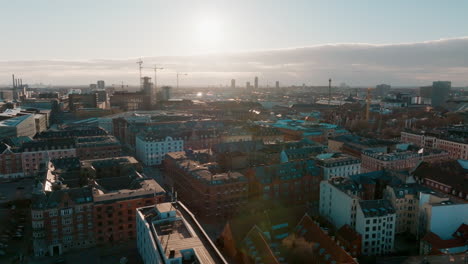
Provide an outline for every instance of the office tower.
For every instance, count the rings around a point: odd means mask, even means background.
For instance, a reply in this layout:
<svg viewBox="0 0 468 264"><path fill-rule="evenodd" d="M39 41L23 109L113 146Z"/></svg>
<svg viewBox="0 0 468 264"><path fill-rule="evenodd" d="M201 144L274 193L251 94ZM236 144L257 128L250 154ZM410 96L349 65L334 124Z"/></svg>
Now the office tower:
<svg viewBox="0 0 468 264"><path fill-rule="evenodd" d="M254 83L254 88L257 89L258 89L258 78L259 77L255 76Z"/></svg>
<svg viewBox="0 0 468 264"><path fill-rule="evenodd" d="M448 99L451 88L451 82L449 81L434 81L432 87L432 94L431 98L432 106L440 106L444 104L447 99Z"/></svg>
<svg viewBox="0 0 468 264"><path fill-rule="evenodd" d="M144 108L151 109L151 106L155 104L155 100L156 96L153 88L153 84L150 77L144 77L142 78L143 82L143 86L142 90L145 95L147 96L146 99L146 107Z"/></svg>
<svg viewBox="0 0 468 264"><path fill-rule="evenodd" d="M385 97L389 92L391 88L391 86L386 84L380 84L376 86L375 93L376 96Z"/></svg>
<svg viewBox="0 0 468 264"><path fill-rule="evenodd" d="M277 89L281 86L279 86L279 81L276 81L275 86Z"/></svg>
<svg viewBox="0 0 468 264"><path fill-rule="evenodd" d="M246 89L250 89L250 82L246 82Z"/></svg>
<svg viewBox="0 0 468 264"><path fill-rule="evenodd" d="M105 89L105 81L103 80L98 80L97 83L97 88L100 89Z"/></svg>
<svg viewBox="0 0 468 264"><path fill-rule="evenodd" d="M235 83L235 79L232 79L231 82L231 88L235 88L236 84Z"/></svg>
<svg viewBox="0 0 468 264"><path fill-rule="evenodd" d="M171 99L171 89L173 89L169 86L163 86L162 89L161 94L162 92L161 96L161 100L163 101L167 101Z"/></svg>

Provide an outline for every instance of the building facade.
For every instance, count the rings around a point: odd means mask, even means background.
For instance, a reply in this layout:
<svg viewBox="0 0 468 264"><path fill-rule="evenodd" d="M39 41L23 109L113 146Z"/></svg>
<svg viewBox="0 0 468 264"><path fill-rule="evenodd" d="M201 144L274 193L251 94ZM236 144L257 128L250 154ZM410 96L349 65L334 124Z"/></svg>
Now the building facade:
<svg viewBox="0 0 468 264"><path fill-rule="evenodd" d="M60 190L48 193L39 193L34 195L33 199L31 212L32 222L32 238L34 253L35 256L42 256L46 255L53 256L59 255L70 250L81 248L86 248L95 245L93 214L93 200L91 188L72 189Z"/></svg>
<svg viewBox="0 0 468 264"><path fill-rule="evenodd" d="M362 168L363 172L378 171L384 169L397 170L408 170L414 168L420 161L433 162L438 161L445 160L449 158L448 152L441 150L433 149L431 150L426 150L422 153L418 153L417 151L404 151L388 153L383 153L371 151L365 151L362 155Z"/></svg>
<svg viewBox="0 0 468 264"><path fill-rule="evenodd" d="M388 200L363 200L359 202L356 219L356 231L362 235L362 255L382 255L390 253L394 250L395 225L396 217L395 210Z"/></svg>
<svg viewBox="0 0 468 264"><path fill-rule="evenodd" d="M326 153L324 154L320 154L316 156L317 165L322 169L323 177L324 180L327 180L331 178L336 176L341 177L346 177L357 174L361 173L361 163L360 159L354 157L349 155L338 153Z"/></svg>
<svg viewBox="0 0 468 264"><path fill-rule="evenodd" d="M168 177L178 195L179 199L185 203L189 209L202 219L212 220L219 219L227 219L233 216L237 213L237 209L247 204L248 188L247 178L239 172L224 172L219 169L215 162L211 162L208 153L196 152L187 152L176 152L168 153L164 161L164 165Z"/></svg>
<svg viewBox="0 0 468 264"><path fill-rule="evenodd" d="M160 165L164 159L166 154L172 152L176 152L184 150L184 140L181 138L168 136L162 137L152 133L148 134L141 134L136 137L136 157L141 161L147 166Z"/></svg>
<svg viewBox="0 0 468 264"><path fill-rule="evenodd" d="M434 135L427 135L423 133L419 133L406 131L402 131L401 134L401 141L406 142L412 143L425 148L434 148L444 150L449 153L450 158L457 159L461 159L468 160L468 144L463 139L453 138L439 138Z"/></svg>

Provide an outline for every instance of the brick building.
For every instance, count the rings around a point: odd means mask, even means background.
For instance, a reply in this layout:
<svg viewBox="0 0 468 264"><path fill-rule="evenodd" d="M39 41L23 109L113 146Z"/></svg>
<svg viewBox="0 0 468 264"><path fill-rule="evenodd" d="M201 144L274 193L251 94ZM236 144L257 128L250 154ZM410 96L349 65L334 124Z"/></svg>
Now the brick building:
<svg viewBox="0 0 468 264"><path fill-rule="evenodd" d="M90 247L95 245L93 211L93 200L91 188L87 187L81 188L57 190L52 192L42 192L40 185L39 192L33 195L31 210L33 237L33 247L35 256L42 256L47 255L54 256L73 249Z"/></svg>
<svg viewBox="0 0 468 264"><path fill-rule="evenodd" d="M259 197L265 200L282 200L294 203L318 202L319 198L319 187L322 176L319 168L313 160L301 160L289 162L255 167L247 170L246 175L249 181L249 198Z"/></svg>
<svg viewBox="0 0 468 264"><path fill-rule="evenodd" d="M25 142L20 149L20 152L22 152L22 160L23 172L27 175L33 175L39 172L40 165L48 160L70 157L76 157L76 153L75 140L71 138L64 138L60 139L55 139L37 140L29 142Z"/></svg>
<svg viewBox="0 0 468 264"><path fill-rule="evenodd" d="M118 142L116 138L112 136L95 136L91 137L78 137L76 140L76 155L81 159L92 159L105 158L116 157L121 156L122 150L120 142Z"/></svg>
<svg viewBox="0 0 468 264"><path fill-rule="evenodd" d="M433 149L428 150L420 150L424 152L422 154L416 150L397 151L390 153L383 153L372 151L366 151L361 155L362 161L362 171L365 172L378 171L383 169L400 170L406 170L413 169L416 165L422 161L431 162L446 160L449 158L448 152L441 150Z"/></svg>
<svg viewBox="0 0 468 264"><path fill-rule="evenodd" d="M180 200L186 204L199 218L205 219L228 218L236 214L236 209L247 203L247 190L248 186L246 177L238 172L225 172L221 171L217 163L211 161L211 155L206 151L188 151L186 152L176 152L168 153L164 161L164 166L167 172L168 181L172 183L177 194Z"/></svg>
<svg viewBox="0 0 468 264"><path fill-rule="evenodd" d="M35 256L52 255L59 255L71 249L92 247L97 244L102 245L122 242L136 238L136 208L163 202L165 198L165 191L152 179L146 178L137 171L142 169L136 159L129 157L114 158L80 161L76 158L64 158L50 161L45 168L38 176L39 182L35 185L32 209L33 241Z"/></svg>
<svg viewBox="0 0 468 264"><path fill-rule="evenodd" d="M143 206L153 205L164 201L165 191L152 179L142 179L138 177L129 178L128 176L123 176L97 180L96 181L99 187L93 189L95 225L96 244L109 244L127 241L136 238L136 209Z"/></svg>
<svg viewBox="0 0 468 264"><path fill-rule="evenodd" d="M433 132L405 131L401 132L401 139L403 142L407 142L415 144L421 147L428 148L435 148L447 151L450 157L454 159L463 159L468 160L468 142L467 138L468 132L468 128L464 127L460 127L448 128L446 130Z"/></svg>
<svg viewBox="0 0 468 264"><path fill-rule="evenodd" d="M21 153L18 152L5 143L0 143L0 177L15 178L24 176L22 165Z"/></svg>

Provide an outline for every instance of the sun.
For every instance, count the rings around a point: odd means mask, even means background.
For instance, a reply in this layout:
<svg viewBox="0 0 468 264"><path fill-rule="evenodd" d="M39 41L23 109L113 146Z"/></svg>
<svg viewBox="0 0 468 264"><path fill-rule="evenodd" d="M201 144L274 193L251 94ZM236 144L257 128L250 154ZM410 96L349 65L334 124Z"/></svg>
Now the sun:
<svg viewBox="0 0 468 264"><path fill-rule="evenodd" d="M198 35L201 42L207 44L215 44L221 41L223 36L222 32L221 21L217 19L213 18L205 18L200 21L198 27Z"/></svg>

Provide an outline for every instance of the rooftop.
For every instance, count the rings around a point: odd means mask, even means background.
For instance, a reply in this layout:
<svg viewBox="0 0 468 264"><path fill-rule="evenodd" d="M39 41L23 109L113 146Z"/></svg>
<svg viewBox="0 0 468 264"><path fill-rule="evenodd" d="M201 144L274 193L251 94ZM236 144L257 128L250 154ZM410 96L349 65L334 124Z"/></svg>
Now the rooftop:
<svg viewBox="0 0 468 264"><path fill-rule="evenodd" d="M27 114L29 115L23 115L15 117L14 117L0 121L0 127L15 127L17 126L29 118L34 116L31 114Z"/></svg>
<svg viewBox="0 0 468 264"><path fill-rule="evenodd" d="M383 216L391 214L395 214L395 210L390 201L383 199L379 200L363 200L359 201L360 207L365 217L372 217Z"/></svg>
<svg viewBox="0 0 468 264"><path fill-rule="evenodd" d="M323 259L327 260L327 263L335 263L346 264L357 263L349 253L342 248L321 228L319 224L315 222L306 214L296 227L296 233L298 237L302 237L308 242L313 242L313 249L319 253Z"/></svg>
<svg viewBox="0 0 468 264"><path fill-rule="evenodd" d="M167 260L182 257L182 251L189 252L191 258L189 262L184 261L181 263L191 263L195 262L204 264L219 263L227 263L221 254L190 211L179 201L174 203L166 203L155 206L142 207L137 209L138 212L150 226L151 236L155 244L160 244L161 248L157 247L160 258Z"/></svg>

